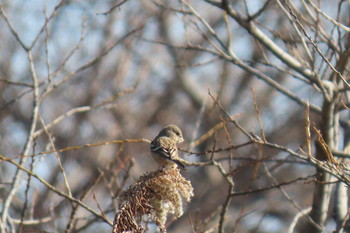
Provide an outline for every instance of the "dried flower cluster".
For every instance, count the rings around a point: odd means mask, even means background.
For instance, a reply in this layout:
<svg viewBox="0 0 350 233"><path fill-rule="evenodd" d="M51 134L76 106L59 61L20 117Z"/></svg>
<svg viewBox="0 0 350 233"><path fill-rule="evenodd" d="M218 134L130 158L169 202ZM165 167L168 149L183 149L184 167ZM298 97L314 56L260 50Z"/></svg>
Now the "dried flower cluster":
<svg viewBox="0 0 350 233"><path fill-rule="evenodd" d="M162 232L166 232L165 228L165 224L168 214L172 214L175 218L179 218L183 213L183 199L188 203L193 195L193 189L191 183L182 176L178 168L173 167L163 171L160 170L141 176L138 180L135 185L130 187L123 195L122 200L122 204L114 220L113 233L137 232L146 232L142 225L143 216L146 216L156 224Z"/></svg>

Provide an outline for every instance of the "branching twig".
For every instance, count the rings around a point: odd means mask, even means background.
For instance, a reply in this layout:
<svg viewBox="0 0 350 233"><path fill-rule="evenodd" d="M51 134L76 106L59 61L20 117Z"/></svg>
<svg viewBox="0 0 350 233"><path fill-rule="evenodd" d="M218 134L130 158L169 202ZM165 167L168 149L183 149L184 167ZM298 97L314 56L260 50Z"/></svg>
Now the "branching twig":
<svg viewBox="0 0 350 233"><path fill-rule="evenodd" d="M36 128L39 111L39 82L37 78L35 70L31 50L28 53L28 58L30 65L31 75L33 83L34 90L33 95L33 104L32 117L31 124L26 143L23 150L23 155L27 155L32 145L34 138L34 133ZM1 223L0 227L2 232L6 230L4 225L7 221L9 208L14 196L20 187L21 179L21 175L22 173L18 166L17 168L10 191L6 198L4 202L0 223ZM26 160L25 157L21 157L19 162L19 166L22 166Z"/></svg>
<svg viewBox="0 0 350 233"><path fill-rule="evenodd" d="M112 226L112 221L111 221L103 216L99 213L88 206L78 199L75 198L59 190L50 184L38 175L32 172L21 165L1 155L0 156L0 160L2 160L10 163L17 167L19 170L23 171L37 179L37 180L49 189L58 195L63 197L68 200L76 204L77 204L100 219Z"/></svg>
<svg viewBox="0 0 350 233"><path fill-rule="evenodd" d="M132 143L141 142L150 143L151 141L147 139L124 139L122 140L115 140L104 142L89 144L80 145L76 146L68 147L56 150L46 151L34 154L24 155L18 156L14 158L7 160L13 160L17 158L28 157L32 157L40 155L44 155L54 153L59 153L67 151L83 149L84 148L95 147L105 145L115 144ZM1 156L4 157L6 156ZM1 162L1 158L0 160Z"/></svg>

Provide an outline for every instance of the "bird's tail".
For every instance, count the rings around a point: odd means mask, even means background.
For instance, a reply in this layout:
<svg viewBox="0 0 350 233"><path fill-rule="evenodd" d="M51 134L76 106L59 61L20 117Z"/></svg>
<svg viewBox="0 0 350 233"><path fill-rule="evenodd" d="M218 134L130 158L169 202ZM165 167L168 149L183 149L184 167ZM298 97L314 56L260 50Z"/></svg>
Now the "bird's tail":
<svg viewBox="0 0 350 233"><path fill-rule="evenodd" d="M188 169L181 161L177 160L173 160L181 169L187 171Z"/></svg>

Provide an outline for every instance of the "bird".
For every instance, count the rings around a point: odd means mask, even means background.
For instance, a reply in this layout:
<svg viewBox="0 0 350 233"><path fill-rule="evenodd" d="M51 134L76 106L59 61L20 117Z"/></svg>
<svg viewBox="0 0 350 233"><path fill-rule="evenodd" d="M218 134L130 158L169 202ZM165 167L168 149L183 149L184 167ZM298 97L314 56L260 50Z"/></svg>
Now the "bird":
<svg viewBox="0 0 350 233"><path fill-rule="evenodd" d="M161 165L162 170L167 167L171 167L175 165L175 164L179 166L182 170L188 170L186 166L179 160L178 150L177 147L177 143L180 143L184 141L181 129L176 125L169 125L164 127L152 141L150 147L152 154L153 159L159 164Z"/></svg>

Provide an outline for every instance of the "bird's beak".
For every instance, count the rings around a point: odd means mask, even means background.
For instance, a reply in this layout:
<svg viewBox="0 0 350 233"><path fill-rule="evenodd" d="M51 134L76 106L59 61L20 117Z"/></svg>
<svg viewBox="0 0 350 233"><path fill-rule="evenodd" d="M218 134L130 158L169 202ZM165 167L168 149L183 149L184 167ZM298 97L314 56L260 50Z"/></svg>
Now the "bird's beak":
<svg viewBox="0 0 350 233"><path fill-rule="evenodd" d="M183 137L179 138L178 142L181 143L184 141Z"/></svg>

